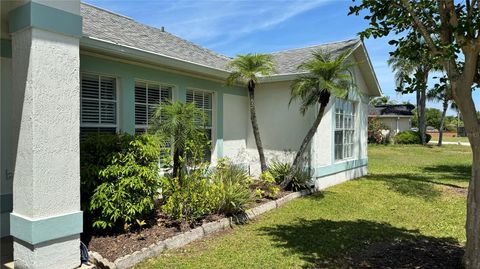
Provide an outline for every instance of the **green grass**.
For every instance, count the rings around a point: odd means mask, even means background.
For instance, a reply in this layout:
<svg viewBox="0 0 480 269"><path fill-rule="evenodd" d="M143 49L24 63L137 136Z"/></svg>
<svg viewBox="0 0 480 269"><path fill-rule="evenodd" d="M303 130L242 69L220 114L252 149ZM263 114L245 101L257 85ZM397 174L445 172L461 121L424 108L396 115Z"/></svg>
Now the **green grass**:
<svg viewBox="0 0 480 269"><path fill-rule="evenodd" d="M468 147L455 146L435 147L407 146L370 146L369 151L369 176L332 187L320 193L293 201L282 208L269 212L253 223L237 227L233 230L201 240L179 250L169 251L156 258L139 265L137 268L273 268L338 267L348 253L354 252L373 242L389 242L393 240L417 238L428 239L436 238L452 242L464 243L465 239L464 225L465 219L465 195L454 191L466 187L470 171L470 152Z"/></svg>
<svg viewBox="0 0 480 269"><path fill-rule="evenodd" d="M457 137L456 134L448 133L444 133L443 138L442 138L444 142L463 142L467 143L469 142L468 137ZM434 141L438 141L438 133L430 133L432 136L431 140Z"/></svg>

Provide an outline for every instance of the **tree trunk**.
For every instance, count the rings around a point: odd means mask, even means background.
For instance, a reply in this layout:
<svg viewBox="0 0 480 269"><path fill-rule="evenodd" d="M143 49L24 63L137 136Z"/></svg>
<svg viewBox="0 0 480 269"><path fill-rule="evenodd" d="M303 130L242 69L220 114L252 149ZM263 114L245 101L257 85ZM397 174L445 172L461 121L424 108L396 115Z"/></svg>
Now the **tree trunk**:
<svg viewBox="0 0 480 269"><path fill-rule="evenodd" d="M440 125L439 134L439 138L437 146L442 146L443 136L444 123L446 114L448 107L448 100L446 96L443 102L443 108L441 120Z"/></svg>
<svg viewBox="0 0 480 269"><path fill-rule="evenodd" d="M467 203L467 211L466 234L467 240L465 254L465 266L467 269L480 268L480 137L478 132L474 134L469 133L469 138L473 154L472 171L472 175L469 184Z"/></svg>
<svg viewBox="0 0 480 269"><path fill-rule="evenodd" d="M249 98L250 106L250 110L251 122L254 136L259 156L261 168L262 173L268 170L266 163L263 147L261 140L259 129L257 121L255 106L254 94L255 88L255 83L252 79L248 83Z"/></svg>
<svg viewBox="0 0 480 269"><path fill-rule="evenodd" d="M179 176L180 172L181 167L180 169L181 164L180 163L180 159L181 153L179 149L175 149L173 159L173 168L172 177L176 177Z"/></svg>
<svg viewBox="0 0 480 269"><path fill-rule="evenodd" d="M322 91L320 98L320 108L317 116L312 126L305 137L295 157L289 172L282 183L279 185L284 189L292 181L294 174L299 168L300 162L304 153L316 132L321 121L323 117L325 109L330 99L330 93L327 91Z"/></svg>
<svg viewBox="0 0 480 269"><path fill-rule="evenodd" d="M417 77L421 80L420 89L418 89L419 93L418 107L417 106L419 125L419 130L421 137L421 141L424 146L426 143L426 122L425 118L426 100L426 92L428 77L428 71L423 70L425 71L419 71L419 73Z"/></svg>

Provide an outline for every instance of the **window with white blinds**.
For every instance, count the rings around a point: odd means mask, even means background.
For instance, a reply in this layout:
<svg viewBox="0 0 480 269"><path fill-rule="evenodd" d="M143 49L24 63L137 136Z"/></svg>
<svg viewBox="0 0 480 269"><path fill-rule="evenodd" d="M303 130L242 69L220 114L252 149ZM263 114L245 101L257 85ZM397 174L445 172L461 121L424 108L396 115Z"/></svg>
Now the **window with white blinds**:
<svg viewBox="0 0 480 269"><path fill-rule="evenodd" d="M188 89L186 96L186 103L193 103L205 113L207 118L205 126L206 133L209 140L212 141L213 119L213 93L211 92L199 90ZM206 160L211 160L211 150L208 150L205 155Z"/></svg>
<svg viewBox="0 0 480 269"><path fill-rule="evenodd" d="M155 111L160 104L172 99L172 88L173 87L154 83L140 82L135 82L135 123L136 133L141 133L145 131L148 126L149 122Z"/></svg>
<svg viewBox="0 0 480 269"><path fill-rule="evenodd" d="M116 78L112 77L92 74L82 73L81 76L81 134L90 133L112 133L116 132L117 126L117 101Z"/></svg>
<svg viewBox="0 0 480 269"><path fill-rule="evenodd" d="M354 145L354 104L349 101L339 100L337 99L335 103L335 134L334 136L335 160L341 160L351 158L353 157Z"/></svg>

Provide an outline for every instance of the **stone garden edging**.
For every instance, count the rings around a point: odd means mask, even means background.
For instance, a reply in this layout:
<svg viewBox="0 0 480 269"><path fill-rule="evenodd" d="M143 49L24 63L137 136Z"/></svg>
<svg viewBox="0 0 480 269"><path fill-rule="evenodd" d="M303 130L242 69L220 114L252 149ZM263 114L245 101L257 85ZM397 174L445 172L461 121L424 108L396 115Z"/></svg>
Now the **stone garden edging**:
<svg viewBox="0 0 480 269"><path fill-rule="evenodd" d="M194 229L174 236L158 242L142 249L142 250L131 253L119 258L112 262L102 257L99 253L92 251L89 252L90 262L96 265L100 269L123 269L131 267L149 258L155 257L166 250L179 248L204 237L210 234L218 232L229 228L233 228L233 224L245 223L265 213L281 206L290 201L312 193L312 190L302 190L302 191L291 193L285 196L258 206L247 210L242 214L232 217L224 218L217 221L206 223Z"/></svg>

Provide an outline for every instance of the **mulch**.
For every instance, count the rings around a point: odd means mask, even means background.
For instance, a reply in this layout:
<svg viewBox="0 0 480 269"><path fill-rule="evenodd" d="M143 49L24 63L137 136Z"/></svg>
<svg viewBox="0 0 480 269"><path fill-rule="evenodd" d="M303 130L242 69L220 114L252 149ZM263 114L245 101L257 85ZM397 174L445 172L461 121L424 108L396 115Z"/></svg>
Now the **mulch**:
<svg viewBox="0 0 480 269"><path fill-rule="evenodd" d="M391 242L374 243L365 249L353 254L350 260L348 268L398 268L437 269L463 268L462 261L464 250L462 246L458 244L440 239L432 239L402 240Z"/></svg>
<svg viewBox="0 0 480 269"><path fill-rule="evenodd" d="M216 221L226 216L215 214L206 216L204 219L192 226L184 224L180 224L171 220L160 211L159 206L156 212L155 217L147 221L147 226L140 230L105 235L89 234L86 230L82 236L82 240L87 246L89 250L97 252L105 258L112 262L119 258L137 251L163 240L167 239L178 234L200 226L206 223ZM274 199L263 198L252 201L245 208L252 208L273 200ZM280 198L290 193L290 191L280 191L275 198Z"/></svg>

